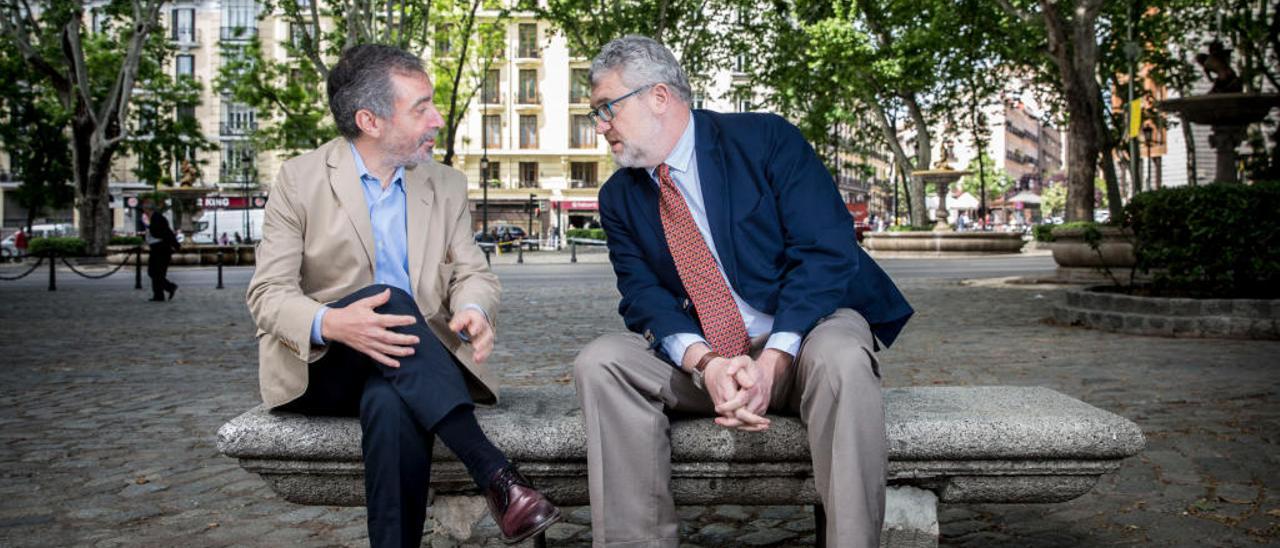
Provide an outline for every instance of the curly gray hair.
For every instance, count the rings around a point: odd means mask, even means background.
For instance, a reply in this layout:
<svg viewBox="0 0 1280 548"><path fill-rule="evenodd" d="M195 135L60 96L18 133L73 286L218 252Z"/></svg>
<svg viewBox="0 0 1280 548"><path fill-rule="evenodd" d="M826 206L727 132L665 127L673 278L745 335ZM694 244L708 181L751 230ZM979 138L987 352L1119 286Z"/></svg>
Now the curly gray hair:
<svg viewBox="0 0 1280 548"><path fill-rule="evenodd" d="M692 92L686 73L670 50L652 38L639 35L629 35L613 40L605 45L593 61L589 73L591 84L595 87L606 74L618 70L623 84L632 88L655 84L666 84L685 103L692 103Z"/></svg>

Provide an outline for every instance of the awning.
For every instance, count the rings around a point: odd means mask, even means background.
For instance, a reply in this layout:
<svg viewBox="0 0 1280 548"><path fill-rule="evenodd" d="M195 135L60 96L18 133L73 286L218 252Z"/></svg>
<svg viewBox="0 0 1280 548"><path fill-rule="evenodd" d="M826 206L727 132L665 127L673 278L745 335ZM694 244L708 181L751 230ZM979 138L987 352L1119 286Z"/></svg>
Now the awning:
<svg viewBox="0 0 1280 548"><path fill-rule="evenodd" d="M1029 204L1041 204L1042 198L1038 195L1028 191L1022 191L1017 194L1008 200L1008 202L1015 203L1019 202Z"/></svg>

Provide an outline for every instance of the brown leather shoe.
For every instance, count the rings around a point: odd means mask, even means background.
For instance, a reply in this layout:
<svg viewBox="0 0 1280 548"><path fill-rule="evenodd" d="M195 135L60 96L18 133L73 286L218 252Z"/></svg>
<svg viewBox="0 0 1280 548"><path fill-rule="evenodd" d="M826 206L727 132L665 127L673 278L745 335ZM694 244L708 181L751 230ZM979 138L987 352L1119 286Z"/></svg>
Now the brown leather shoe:
<svg viewBox="0 0 1280 548"><path fill-rule="evenodd" d="M517 543L541 532L561 518L561 511L533 487L527 479L512 464L496 472L486 492L486 497L490 511L501 532L503 541L507 543Z"/></svg>

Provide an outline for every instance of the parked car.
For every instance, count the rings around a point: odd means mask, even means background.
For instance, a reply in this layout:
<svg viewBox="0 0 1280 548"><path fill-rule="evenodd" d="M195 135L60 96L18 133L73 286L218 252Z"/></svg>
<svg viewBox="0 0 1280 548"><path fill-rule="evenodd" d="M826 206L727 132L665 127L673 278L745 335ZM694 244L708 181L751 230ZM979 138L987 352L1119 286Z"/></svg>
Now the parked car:
<svg viewBox="0 0 1280 548"><path fill-rule="evenodd" d="M475 232L475 240L478 242L497 242L502 243L523 239L527 236L524 229L515 225L507 225L495 225L490 227L490 232L487 236L481 231Z"/></svg>
<svg viewBox="0 0 1280 548"><path fill-rule="evenodd" d="M513 225L502 224L491 226L489 234L485 234L481 231L477 231L474 236L477 243L484 244L495 244L500 246L504 249L509 249L517 242L523 241L526 237L525 230L519 226Z"/></svg>

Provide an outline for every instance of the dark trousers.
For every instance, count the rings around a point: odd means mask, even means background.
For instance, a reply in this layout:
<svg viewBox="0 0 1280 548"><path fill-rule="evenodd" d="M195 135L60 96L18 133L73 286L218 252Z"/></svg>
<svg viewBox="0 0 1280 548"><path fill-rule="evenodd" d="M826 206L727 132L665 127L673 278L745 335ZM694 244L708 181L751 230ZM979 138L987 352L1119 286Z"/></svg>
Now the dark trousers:
<svg viewBox="0 0 1280 548"><path fill-rule="evenodd" d="M279 410L313 415L358 416L361 422L369 537L373 547L420 547L423 533L435 424L458 407L473 408L460 365L431 332L411 296L400 289L384 285L373 285L354 293L329 306L338 309L391 288L391 300L375 310L379 313L416 316L416 324L392 329L397 332L418 336L414 355L399 359L400 368L391 368L339 343L333 343L324 357L310 365L308 388L300 398L282 406Z"/></svg>
<svg viewBox="0 0 1280 548"><path fill-rule="evenodd" d="M177 285L167 280L167 272L172 258L172 248L166 243L162 243L149 245L148 271L153 293L153 299L160 300L165 300L165 291L176 289Z"/></svg>

